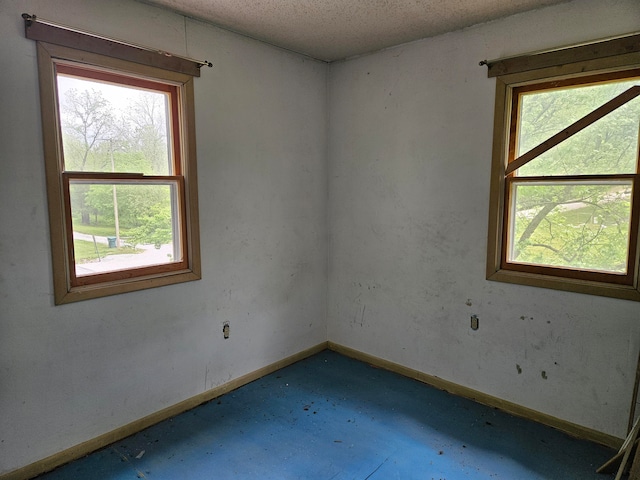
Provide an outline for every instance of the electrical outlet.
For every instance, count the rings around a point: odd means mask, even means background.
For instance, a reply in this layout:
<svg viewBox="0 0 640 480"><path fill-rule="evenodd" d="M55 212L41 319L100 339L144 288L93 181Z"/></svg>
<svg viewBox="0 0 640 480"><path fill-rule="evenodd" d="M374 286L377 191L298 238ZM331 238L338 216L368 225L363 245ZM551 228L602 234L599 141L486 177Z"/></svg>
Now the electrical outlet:
<svg viewBox="0 0 640 480"><path fill-rule="evenodd" d="M476 330L478 330L479 326L479 320L478 316L474 314L475 315L471 315L471 329Z"/></svg>
<svg viewBox="0 0 640 480"><path fill-rule="evenodd" d="M228 339L230 335L230 326L229 322L225 322L223 325L223 335L225 339Z"/></svg>

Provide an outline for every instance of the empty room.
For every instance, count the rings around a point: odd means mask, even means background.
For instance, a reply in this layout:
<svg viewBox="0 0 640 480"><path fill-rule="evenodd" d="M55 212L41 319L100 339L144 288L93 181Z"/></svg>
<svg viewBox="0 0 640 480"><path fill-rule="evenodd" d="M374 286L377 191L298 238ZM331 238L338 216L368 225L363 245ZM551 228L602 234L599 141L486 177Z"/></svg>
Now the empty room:
<svg viewBox="0 0 640 480"><path fill-rule="evenodd" d="M0 0L0 158L5 169L0 179L0 479L320 479L640 479L638 388L640 368L640 4L637 0L418 0L414 1L278 0Z"/></svg>

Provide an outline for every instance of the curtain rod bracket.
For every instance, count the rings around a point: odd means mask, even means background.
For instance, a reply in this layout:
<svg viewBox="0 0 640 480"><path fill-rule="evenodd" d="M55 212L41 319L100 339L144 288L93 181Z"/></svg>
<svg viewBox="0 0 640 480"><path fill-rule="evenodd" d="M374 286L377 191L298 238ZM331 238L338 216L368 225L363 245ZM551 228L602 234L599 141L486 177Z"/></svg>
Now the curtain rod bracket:
<svg viewBox="0 0 640 480"><path fill-rule="evenodd" d="M21 16L25 21L26 26L31 26L31 25L35 20L36 22L36 17L35 15L31 15L27 13L23 13Z"/></svg>

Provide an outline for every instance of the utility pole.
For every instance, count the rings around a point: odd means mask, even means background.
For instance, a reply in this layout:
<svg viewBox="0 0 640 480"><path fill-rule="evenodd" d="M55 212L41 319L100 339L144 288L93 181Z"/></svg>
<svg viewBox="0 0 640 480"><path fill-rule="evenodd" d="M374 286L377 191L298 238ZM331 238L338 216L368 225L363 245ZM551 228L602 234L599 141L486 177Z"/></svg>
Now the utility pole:
<svg viewBox="0 0 640 480"><path fill-rule="evenodd" d="M121 247L120 232L119 225L118 204L116 187L115 183L112 187L113 191L114 220L115 221L116 247L119 248ZM113 153L113 139L109 139L109 150L112 172L115 172L115 163Z"/></svg>

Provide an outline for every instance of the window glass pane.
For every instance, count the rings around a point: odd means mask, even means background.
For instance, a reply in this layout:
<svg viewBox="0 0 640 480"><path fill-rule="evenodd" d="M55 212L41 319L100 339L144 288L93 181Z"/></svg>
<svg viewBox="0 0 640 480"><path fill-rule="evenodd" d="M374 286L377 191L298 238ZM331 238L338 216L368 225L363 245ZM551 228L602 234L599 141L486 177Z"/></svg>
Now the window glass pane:
<svg viewBox="0 0 640 480"><path fill-rule="evenodd" d="M518 169L517 176L608 174L635 173L637 168L638 150L638 137L640 117L640 96L632 100ZM522 94L517 145L517 156L522 155L634 85L640 85L640 80L620 81L603 84L556 89Z"/></svg>
<svg viewBox="0 0 640 480"><path fill-rule="evenodd" d="M170 141L169 94L145 89L58 74L57 79L59 105L64 155L64 168L68 171L139 173L150 175L172 175Z"/></svg>
<svg viewBox="0 0 640 480"><path fill-rule="evenodd" d="M509 216L511 229L509 233L507 258L510 262L620 273L626 273L629 246L630 210L632 191L632 182L620 181L616 182L580 184L574 182L552 183L519 183L515 180L512 184L512 200Z"/></svg>
<svg viewBox="0 0 640 480"><path fill-rule="evenodd" d="M70 180L70 192L76 276L80 276L146 266L164 264L182 261L177 195L178 185L142 183L93 183Z"/></svg>

